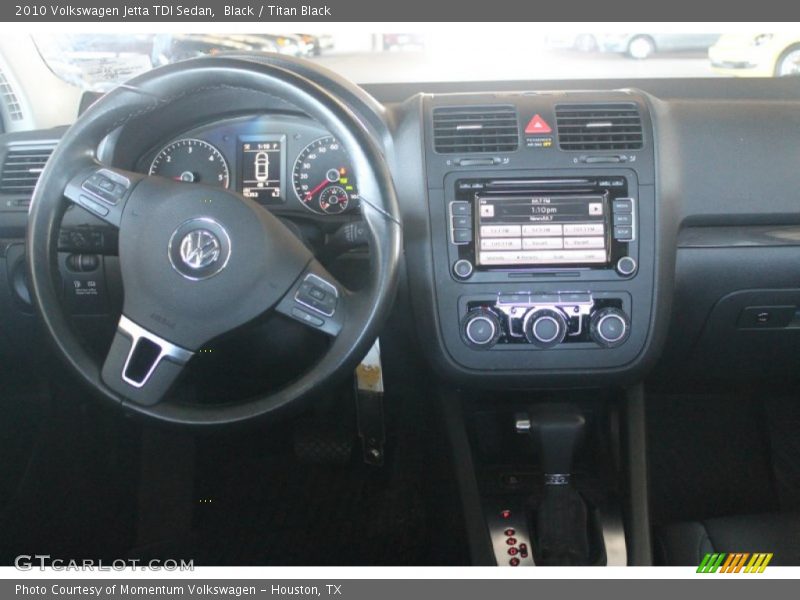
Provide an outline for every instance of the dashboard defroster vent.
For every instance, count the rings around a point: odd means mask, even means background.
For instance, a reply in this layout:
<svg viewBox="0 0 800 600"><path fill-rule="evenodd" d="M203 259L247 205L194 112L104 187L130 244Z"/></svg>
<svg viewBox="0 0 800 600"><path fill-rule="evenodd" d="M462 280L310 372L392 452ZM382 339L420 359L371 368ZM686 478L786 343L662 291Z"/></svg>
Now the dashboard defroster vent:
<svg viewBox="0 0 800 600"><path fill-rule="evenodd" d="M31 145L10 146L3 162L0 177L0 192L11 194L32 194L41 173L54 148L53 146Z"/></svg>
<svg viewBox="0 0 800 600"><path fill-rule="evenodd" d="M573 151L610 150L640 150L643 146L643 129L641 117L637 106L632 103L601 103L596 104L561 104L556 106L556 118L559 146L562 150Z"/></svg>
<svg viewBox="0 0 800 600"><path fill-rule="evenodd" d="M5 107L8 117L12 121L22 121L24 117L19 100L10 82L0 68L0 100Z"/></svg>
<svg viewBox="0 0 800 600"><path fill-rule="evenodd" d="M433 109L434 149L440 153L462 153L509 152L517 150L519 142L519 133L517 112L515 106L505 105L487 105L483 106L441 107Z"/></svg>

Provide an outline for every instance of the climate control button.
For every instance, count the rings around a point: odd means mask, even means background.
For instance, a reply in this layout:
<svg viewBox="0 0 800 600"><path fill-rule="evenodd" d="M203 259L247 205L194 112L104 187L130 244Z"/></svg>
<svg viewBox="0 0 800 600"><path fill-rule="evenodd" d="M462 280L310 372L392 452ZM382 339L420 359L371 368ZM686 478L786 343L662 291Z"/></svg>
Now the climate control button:
<svg viewBox="0 0 800 600"><path fill-rule="evenodd" d="M499 320L495 314L487 309L474 309L467 314L462 323L462 334L466 342L473 347L484 348L488 348L494 345L497 341L501 332L501 325Z"/></svg>
<svg viewBox="0 0 800 600"><path fill-rule="evenodd" d="M543 348L549 348L559 345L564 339L567 332L567 322L564 316L560 311L553 309L534 309L525 317L524 326L524 331L526 338L530 343Z"/></svg>
<svg viewBox="0 0 800 600"><path fill-rule="evenodd" d="M618 346L624 342L628 337L630 333L630 324L628 316L620 309L612 307L608 307L597 311L592 316L590 326L590 335L595 342L604 347L609 348Z"/></svg>

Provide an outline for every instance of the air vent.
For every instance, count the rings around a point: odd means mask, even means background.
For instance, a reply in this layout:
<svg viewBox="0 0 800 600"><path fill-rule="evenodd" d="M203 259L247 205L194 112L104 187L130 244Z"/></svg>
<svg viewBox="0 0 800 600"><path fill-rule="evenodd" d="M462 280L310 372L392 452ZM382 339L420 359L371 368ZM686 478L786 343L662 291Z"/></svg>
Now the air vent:
<svg viewBox="0 0 800 600"><path fill-rule="evenodd" d="M611 104L586 104L556 105L557 129L560 149L570 151L611 150L640 150L643 146L643 131L641 118L637 105L630 103L615 103Z"/></svg>
<svg viewBox="0 0 800 600"><path fill-rule="evenodd" d="M8 118L12 121L19 121L23 120L23 115L20 103L10 83L4 74L2 70L0 70L0 100L6 108Z"/></svg>
<svg viewBox="0 0 800 600"><path fill-rule="evenodd" d="M53 151L53 146L10 146L2 166L2 172L0 176L0 192L11 194L21 194L30 195L33 191L46 162Z"/></svg>
<svg viewBox="0 0 800 600"><path fill-rule="evenodd" d="M519 141L518 121L515 106L466 106L464 107L443 107L434 109L433 115L434 137L434 144L436 152L445 153L508 152L517 150Z"/></svg>

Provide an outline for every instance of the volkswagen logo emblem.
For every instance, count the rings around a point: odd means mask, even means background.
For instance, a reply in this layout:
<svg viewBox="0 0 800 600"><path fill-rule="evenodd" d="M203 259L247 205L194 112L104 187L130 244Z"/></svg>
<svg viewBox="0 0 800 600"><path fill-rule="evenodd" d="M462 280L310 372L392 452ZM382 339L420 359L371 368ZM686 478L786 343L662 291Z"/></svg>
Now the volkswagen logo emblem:
<svg viewBox="0 0 800 600"><path fill-rule="evenodd" d="M175 229L170 239L168 247L168 257L172 266L179 274L188 279L196 281L206 279L215 275L225 268L230 257L231 248L230 239L225 229L215 220L208 218L196 218L185 222Z"/></svg>
<svg viewBox="0 0 800 600"><path fill-rule="evenodd" d="M183 238L180 244L180 255L183 262L187 267L196 270L206 267L218 260L221 248L219 240L211 231L204 229L197 229L186 234Z"/></svg>

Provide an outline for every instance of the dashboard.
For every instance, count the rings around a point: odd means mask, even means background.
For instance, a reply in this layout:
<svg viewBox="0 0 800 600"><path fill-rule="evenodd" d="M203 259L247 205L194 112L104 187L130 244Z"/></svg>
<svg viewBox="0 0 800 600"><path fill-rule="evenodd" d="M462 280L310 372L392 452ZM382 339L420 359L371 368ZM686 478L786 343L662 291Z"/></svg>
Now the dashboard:
<svg viewBox="0 0 800 600"><path fill-rule="evenodd" d="M321 217L352 214L358 210L358 189L347 154L335 138L314 122L299 116L278 114L242 116L216 121L184 131L141 156L137 161L135 170L145 174L162 176L189 184L198 183L231 189L260 204L278 212Z"/></svg>
<svg viewBox="0 0 800 600"><path fill-rule="evenodd" d="M405 274L403 307L421 351L438 375L457 383L499 388L637 381L656 366L701 376L785 375L797 372L796 345L800 340L800 288L796 285L800 255L799 172L796 168L800 116L799 81L658 81L602 82L604 89L587 91L587 82L511 82L364 86L367 101L342 94L368 125L383 148L393 176L403 217ZM358 189L349 161L326 129L289 106L220 89L110 136L106 158L120 168L236 190L281 217L322 233L322 245L343 226L360 224ZM115 240L99 221L76 207L65 214L61 260L66 293L77 315L95 315L109 309L96 298L113 291ZM0 221L8 279L1 290L7 333L25 326L15 311L32 312L24 297L25 194L0 190ZM589 111L584 123L597 130L625 125L617 117L634 119L638 138L621 140L619 148L602 147L589 137L572 146L568 126L574 109ZM0 159L28 151L32 161L55 143L63 130L4 135ZM486 127L478 137L472 119L510 120L510 132ZM82 290L95 280L97 293L72 297L72 288ZM25 334L11 334L17 347L26 343ZM82 272L84 263L101 266Z"/></svg>

